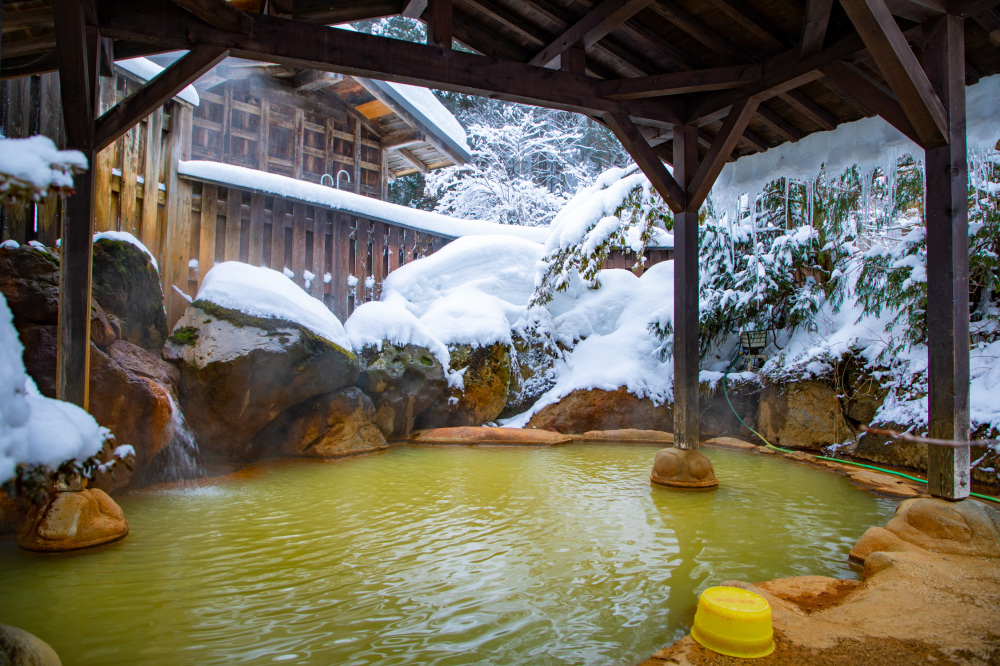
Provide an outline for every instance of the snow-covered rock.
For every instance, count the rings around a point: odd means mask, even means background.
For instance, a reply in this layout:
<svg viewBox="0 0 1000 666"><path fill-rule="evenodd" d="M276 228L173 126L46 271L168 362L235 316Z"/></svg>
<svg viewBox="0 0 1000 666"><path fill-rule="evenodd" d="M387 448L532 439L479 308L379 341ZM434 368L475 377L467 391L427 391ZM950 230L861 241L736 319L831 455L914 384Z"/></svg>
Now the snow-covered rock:
<svg viewBox="0 0 1000 666"><path fill-rule="evenodd" d="M94 298L109 316L118 321L119 338L159 354L167 335L166 314L164 308L164 299L156 263L147 249L133 235L123 232L108 232L95 235L92 273Z"/></svg>

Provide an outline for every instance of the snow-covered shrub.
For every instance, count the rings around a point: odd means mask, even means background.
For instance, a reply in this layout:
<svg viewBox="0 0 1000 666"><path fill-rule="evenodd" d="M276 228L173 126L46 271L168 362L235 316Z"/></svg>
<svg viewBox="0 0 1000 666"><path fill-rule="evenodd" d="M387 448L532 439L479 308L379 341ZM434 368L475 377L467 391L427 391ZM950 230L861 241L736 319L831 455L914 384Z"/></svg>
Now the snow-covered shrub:
<svg viewBox="0 0 1000 666"><path fill-rule="evenodd" d="M536 275L532 305L542 305L551 301L555 293L566 290L569 284L579 275L591 289L599 287L598 272L612 250L616 248L630 248L640 261L657 228L672 229L672 215L644 175L634 166L626 169L611 169L603 173L592 186L582 189L553 221L551 232L545 246L545 253Z"/></svg>

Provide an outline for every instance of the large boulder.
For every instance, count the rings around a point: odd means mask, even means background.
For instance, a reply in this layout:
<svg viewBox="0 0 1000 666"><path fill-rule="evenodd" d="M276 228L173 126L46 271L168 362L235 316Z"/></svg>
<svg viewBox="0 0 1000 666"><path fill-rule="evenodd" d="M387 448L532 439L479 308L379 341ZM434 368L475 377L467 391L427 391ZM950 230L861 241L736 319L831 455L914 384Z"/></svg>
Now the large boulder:
<svg viewBox="0 0 1000 666"><path fill-rule="evenodd" d="M657 405L649 398L639 398L629 393L624 386L612 391L597 389L574 391L556 403L545 407L531 418L526 427L569 433L582 433L593 430L614 430L627 429L673 431L673 417L670 405Z"/></svg>
<svg viewBox="0 0 1000 666"><path fill-rule="evenodd" d="M386 438L404 438L409 436L418 415L432 405L447 385L446 375L440 361L425 347L414 345L397 346L384 341L380 350L373 346L366 347L361 351L362 369L357 384L371 399L375 408L375 422Z"/></svg>
<svg viewBox="0 0 1000 666"><path fill-rule="evenodd" d="M197 301L185 310L164 347L164 358L180 364L180 402L188 423L196 435L201 451L212 459L239 460L253 457L252 438L285 410L318 395L329 393L354 384L361 369L356 355L296 323L281 319L256 317L205 301Z"/></svg>
<svg viewBox="0 0 1000 666"><path fill-rule="evenodd" d="M466 426L480 426L493 421L500 415L506 405L511 375L511 359L508 347L501 342L474 348L469 345L448 346L451 356L451 371L463 373L464 388L449 387L441 393L430 407L419 416L417 426L423 429Z"/></svg>
<svg viewBox="0 0 1000 666"><path fill-rule="evenodd" d="M95 242L93 250L92 287L95 300L100 304L107 314L117 318L121 338L136 345L159 353L167 336L167 325L159 274L151 258L136 245L127 241L102 238Z"/></svg>
<svg viewBox="0 0 1000 666"><path fill-rule="evenodd" d="M16 627L0 624L0 664L12 666L61 666L61 661L56 653L48 644L32 634Z"/></svg>
<svg viewBox="0 0 1000 666"><path fill-rule="evenodd" d="M133 473L149 465L153 458L172 442L175 427L173 393L176 385L177 370L150 352L124 341L117 340L104 351L92 342L90 351L89 411L99 424L109 429L115 437L113 446L107 445L102 455L108 460L115 446L130 445L136 450L131 472L123 465L116 466L113 474L100 475L94 482L95 486L110 491L118 490L128 484ZM24 360L26 369L44 396L56 398L56 346L57 334L55 326L30 326L19 333L25 349Z"/></svg>
<svg viewBox="0 0 1000 666"><path fill-rule="evenodd" d="M845 419L841 402L836 391L824 380L806 380L779 385L770 385L761 393L757 424L761 434L773 444L787 448L815 449L852 439L854 432Z"/></svg>
<svg viewBox="0 0 1000 666"><path fill-rule="evenodd" d="M37 512L28 530L19 535L19 545L26 550L45 552L59 552L95 546L117 540L127 535L130 528L119 506L105 493L97 488L55 493Z"/></svg>
<svg viewBox="0 0 1000 666"><path fill-rule="evenodd" d="M284 412L268 425L254 438L253 447L256 454L262 457L275 456L296 456L330 458L366 453L387 448L386 440L374 421L376 410L368 396L356 387L349 387L336 392L319 395L289 409Z"/></svg>
<svg viewBox="0 0 1000 666"><path fill-rule="evenodd" d="M757 380L729 377L724 388L722 380L715 383L701 382L699 398L699 426L701 435L711 437L728 435L733 436L748 436L752 434L740 421L753 428L756 424L761 394L763 387Z"/></svg>
<svg viewBox="0 0 1000 666"><path fill-rule="evenodd" d="M58 309L60 277L58 256L44 249L27 245L14 248L6 246L0 247L0 291L5 297L14 317L15 328L20 332L29 327L39 325L56 325L58 321ZM116 335L103 310L95 300L91 303L91 340L103 350L116 340Z"/></svg>

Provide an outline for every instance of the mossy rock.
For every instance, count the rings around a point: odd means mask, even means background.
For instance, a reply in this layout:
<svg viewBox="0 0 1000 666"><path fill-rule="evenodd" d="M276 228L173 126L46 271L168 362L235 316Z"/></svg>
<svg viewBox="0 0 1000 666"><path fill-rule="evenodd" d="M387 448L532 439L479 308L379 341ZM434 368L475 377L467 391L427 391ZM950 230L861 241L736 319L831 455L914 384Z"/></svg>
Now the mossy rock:
<svg viewBox="0 0 1000 666"><path fill-rule="evenodd" d="M464 388L449 387L442 392L433 403L417 420L417 427L425 429L445 427L480 426L495 420L503 410L506 404L512 373L510 352L506 344L497 343L474 348L469 345L449 345L451 357L450 367L452 371L464 371Z"/></svg>
<svg viewBox="0 0 1000 666"><path fill-rule="evenodd" d="M164 357L178 364L181 372L180 401L184 413L197 438L201 451L211 458L226 460L246 460L256 455L251 443L256 434L290 408L318 395L334 392L354 384L360 371L359 360L355 354L293 322L252 316L205 301L196 301L185 312L164 347Z"/></svg>
<svg viewBox="0 0 1000 666"><path fill-rule="evenodd" d="M159 273L148 256L134 244L122 240L100 239L94 243L92 276L94 298L108 314L117 318L120 323L121 338L138 346L158 352L162 347L167 336L166 314Z"/></svg>

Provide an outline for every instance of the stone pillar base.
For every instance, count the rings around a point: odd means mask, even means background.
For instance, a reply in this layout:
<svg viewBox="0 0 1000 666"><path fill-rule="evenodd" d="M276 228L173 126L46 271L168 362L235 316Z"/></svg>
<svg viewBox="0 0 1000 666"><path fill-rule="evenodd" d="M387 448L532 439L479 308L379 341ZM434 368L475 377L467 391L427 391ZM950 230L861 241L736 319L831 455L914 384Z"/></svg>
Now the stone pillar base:
<svg viewBox="0 0 1000 666"><path fill-rule="evenodd" d="M718 486L718 480L715 475L712 463L702 452L696 449L691 450L674 448L667 448L659 451L656 456L650 478L651 482L661 486L683 488L714 488Z"/></svg>
<svg viewBox="0 0 1000 666"><path fill-rule="evenodd" d="M96 489L85 489L74 491L56 492L46 505L39 509L30 522L30 528L19 536L19 546L26 550L40 552L59 552L90 547L118 540L126 536L129 530L128 525L119 506L103 491Z"/></svg>

